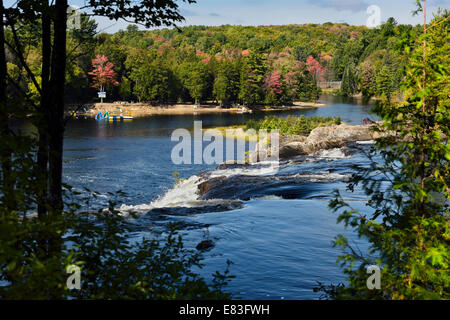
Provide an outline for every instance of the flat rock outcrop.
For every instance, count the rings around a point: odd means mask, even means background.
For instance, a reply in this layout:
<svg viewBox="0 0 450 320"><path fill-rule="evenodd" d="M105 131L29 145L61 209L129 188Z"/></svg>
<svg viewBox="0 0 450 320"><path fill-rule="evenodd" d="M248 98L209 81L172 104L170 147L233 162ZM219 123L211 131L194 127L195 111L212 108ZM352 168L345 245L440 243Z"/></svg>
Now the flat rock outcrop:
<svg viewBox="0 0 450 320"><path fill-rule="evenodd" d="M315 153L319 150L343 147L346 143L351 142L372 140L377 138L380 135L372 130L372 126L362 125L354 125L340 124L342 125L337 125L318 127L311 131L308 137L292 135L280 135L279 154L280 159L284 159L294 157L300 155L306 155ZM251 153L248 159L250 163L256 163L258 160L261 161L267 158L266 146L266 142L259 142L255 151Z"/></svg>

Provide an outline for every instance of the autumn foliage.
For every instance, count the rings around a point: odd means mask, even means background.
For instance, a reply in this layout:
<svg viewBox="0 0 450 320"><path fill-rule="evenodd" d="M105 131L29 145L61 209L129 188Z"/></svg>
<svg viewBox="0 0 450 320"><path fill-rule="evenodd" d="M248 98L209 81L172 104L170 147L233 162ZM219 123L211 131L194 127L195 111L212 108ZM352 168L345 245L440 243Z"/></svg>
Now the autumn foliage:
<svg viewBox="0 0 450 320"><path fill-rule="evenodd" d="M323 70L323 68L318 61L311 56L308 56L308 57L306 61L306 66L308 67L308 71L313 75L317 74L315 73Z"/></svg>
<svg viewBox="0 0 450 320"><path fill-rule="evenodd" d="M266 79L265 80L265 87L269 90L271 94L275 94L278 95L282 93L282 88L281 75L279 71L278 70L274 70L271 74L267 75Z"/></svg>
<svg viewBox="0 0 450 320"><path fill-rule="evenodd" d="M108 58L104 55L98 55L92 60L92 64L93 70L89 73L93 78L93 82L92 87L97 88L101 91L104 91L106 85L118 85L117 77L117 73L113 70L114 64L108 61Z"/></svg>

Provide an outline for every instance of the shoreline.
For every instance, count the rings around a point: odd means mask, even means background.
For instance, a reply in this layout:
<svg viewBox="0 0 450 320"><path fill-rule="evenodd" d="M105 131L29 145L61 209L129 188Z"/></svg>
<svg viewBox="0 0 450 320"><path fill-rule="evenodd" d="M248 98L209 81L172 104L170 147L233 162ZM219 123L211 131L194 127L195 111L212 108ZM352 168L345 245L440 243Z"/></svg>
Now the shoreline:
<svg viewBox="0 0 450 320"><path fill-rule="evenodd" d="M293 110L312 109L318 108L320 107L327 106L327 104L326 103L308 102L294 102L293 105L289 106L279 107L272 107L267 109L263 108L264 109L260 109L257 111L268 111L266 112L274 111Z"/></svg>
<svg viewBox="0 0 450 320"><path fill-rule="evenodd" d="M265 108L261 106L243 112L240 108L223 108L216 104L210 105L201 105L197 108L192 104L179 104L163 106L154 106L150 104L142 103L125 104L118 102L114 103L98 103L80 106L73 106L69 107L67 113L71 114L78 108L77 116L95 117L98 112L104 113L107 111L112 115L122 115L131 116L134 118L146 117L156 115L189 115L219 113L233 113L237 114L250 113L253 111L260 111L264 112L277 111L296 110L316 108L327 105L323 103L305 102L294 102L294 104L290 106ZM87 109L87 112L80 113L83 108Z"/></svg>

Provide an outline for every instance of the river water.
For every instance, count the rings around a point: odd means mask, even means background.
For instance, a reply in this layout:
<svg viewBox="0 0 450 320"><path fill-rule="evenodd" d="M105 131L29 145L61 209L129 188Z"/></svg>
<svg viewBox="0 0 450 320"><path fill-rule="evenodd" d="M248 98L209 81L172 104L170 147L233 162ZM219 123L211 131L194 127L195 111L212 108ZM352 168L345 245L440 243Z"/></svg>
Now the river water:
<svg viewBox="0 0 450 320"><path fill-rule="evenodd" d="M358 192L351 194L345 192L345 181L352 174L351 164L367 161L356 150L363 145L325 151L306 157L298 158L282 164L276 172L264 167L232 168L217 171L215 164L175 165L171 159L171 150L178 143L171 141L171 133L178 128L193 128L193 121L202 121L203 127L224 126L244 123L248 120L265 118L268 112L249 114L216 114L161 116L135 119L129 122L117 123L100 122L90 119L70 121L66 130L64 150L64 181L82 193L86 187L101 194L93 205L103 207L111 197L108 192L124 191L127 195L118 206L125 213L129 210L138 211L140 215L136 236L148 235L155 226L163 226L169 221L183 222L182 230L187 248L195 248L196 244L205 239L214 240L215 246L204 254L204 268L197 271L208 280L216 270L223 271L227 260L232 260L231 273L236 276L226 290L233 293L234 298L251 299L317 299L319 294L312 292L318 282L337 283L345 280L336 260L340 251L332 246L332 240L338 234L345 234L364 250L365 244L356 238L354 233L336 224L336 214L327 209L332 190L338 188L356 208L364 210L364 196ZM362 117L368 117L371 106L352 99L323 96L322 101L328 105L315 109L288 111L272 113L281 116L294 115L317 116L340 116L343 122L360 125ZM203 198L198 195L198 184L217 176L227 176L228 185ZM175 186L174 171L187 180Z"/></svg>

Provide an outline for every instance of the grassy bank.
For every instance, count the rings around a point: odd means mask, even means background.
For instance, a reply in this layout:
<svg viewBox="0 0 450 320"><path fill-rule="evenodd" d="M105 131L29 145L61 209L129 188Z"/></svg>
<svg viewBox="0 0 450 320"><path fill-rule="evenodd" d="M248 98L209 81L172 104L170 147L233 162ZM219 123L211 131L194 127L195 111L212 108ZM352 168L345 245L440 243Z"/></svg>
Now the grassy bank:
<svg viewBox="0 0 450 320"><path fill-rule="evenodd" d="M274 116L268 116L261 120L248 120L245 125L239 125L219 127L209 128L204 128L203 131L213 129L219 132L223 137L227 136L248 141L258 141L258 131L261 129L265 129L269 131L279 129L280 134L299 135L308 136L312 130L320 126L339 125L341 121L340 117L318 117L320 116L311 117L299 116L301 117L290 116L286 118L281 118ZM252 134L248 129L254 129L257 134Z"/></svg>
<svg viewBox="0 0 450 320"><path fill-rule="evenodd" d="M307 136L311 131L317 127L331 125L335 124L339 125L341 121L340 117L321 117L317 116L313 117L307 117L303 116L298 117L290 116L285 118L281 118L274 116L265 117L265 119L257 121L251 120L246 123L245 129L253 129L257 131L261 129L272 130L278 129L282 134L302 135Z"/></svg>

